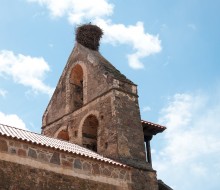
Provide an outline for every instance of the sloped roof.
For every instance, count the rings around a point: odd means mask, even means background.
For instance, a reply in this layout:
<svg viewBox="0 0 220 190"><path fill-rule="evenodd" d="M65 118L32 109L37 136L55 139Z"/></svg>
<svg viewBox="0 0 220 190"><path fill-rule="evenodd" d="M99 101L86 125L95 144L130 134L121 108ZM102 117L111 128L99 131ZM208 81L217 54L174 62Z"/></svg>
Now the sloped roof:
<svg viewBox="0 0 220 190"><path fill-rule="evenodd" d="M161 180L158 180L158 182L159 190L174 190L166 184Z"/></svg>
<svg viewBox="0 0 220 190"><path fill-rule="evenodd" d="M142 125L144 132L147 132L153 135L157 135L155 134L163 132L166 128L167 127L157 124L147 121L141 120Z"/></svg>
<svg viewBox="0 0 220 190"><path fill-rule="evenodd" d="M106 59L98 52L94 52L96 55L101 65L104 69L107 73L108 72L113 75L114 78L120 81L124 82L134 85L136 85L124 75L117 69Z"/></svg>
<svg viewBox="0 0 220 190"><path fill-rule="evenodd" d="M99 67L104 70L103 71L103 72L107 72L108 74L112 75L112 77L120 81L125 82L134 85L136 85L124 75L109 62L100 52L92 50L76 42L75 46L73 51L78 53L74 55L71 59L75 58L74 59L76 60L81 59L82 61L83 57L78 56L81 54L82 55L92 54L94 57L97 63L99 63ZM71 54L70 56L72 56ZM86 56L85 57L86 59Z"/></svg>
<svg viewBox="0 0 220 190"><path fill-rule="evenodd" d="M102 156L101 155L90 150L75 144L65 141L49 137L36 133L28 131L13 127L1 124L0 125L0 136L3 136L18 140L27 142L54 149L83 156L94 159L99 161L106 162L110 164L116 165L124 167L128 167L128 166L110 159Z"/></svg>

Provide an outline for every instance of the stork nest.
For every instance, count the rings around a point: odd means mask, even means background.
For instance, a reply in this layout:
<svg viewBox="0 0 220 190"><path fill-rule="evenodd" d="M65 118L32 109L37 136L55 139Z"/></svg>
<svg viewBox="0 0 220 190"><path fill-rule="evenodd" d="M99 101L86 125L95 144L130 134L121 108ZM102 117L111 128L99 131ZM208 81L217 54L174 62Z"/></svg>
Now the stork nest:
<svg viewBox="0 0 220 190"><path fill-rule="evenodd" d="M89 24L85 24L80 26L76 29L76 41L82 45L90 49L98 51L99 50L100 42L101 36L102 38L103 33L102 29L95 25Z"/></svg>

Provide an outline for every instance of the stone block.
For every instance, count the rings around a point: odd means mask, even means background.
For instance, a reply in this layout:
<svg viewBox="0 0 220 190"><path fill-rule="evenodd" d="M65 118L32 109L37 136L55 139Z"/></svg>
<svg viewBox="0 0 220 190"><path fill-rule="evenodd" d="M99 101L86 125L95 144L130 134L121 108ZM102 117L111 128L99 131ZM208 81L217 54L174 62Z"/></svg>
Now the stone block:
<svg viewBox="0 0 220 190"><path fill-rule="evenodd" d="M92 169L91 165L87 162L84 162L83 165L83 170L90 173L91 171L91 167Z"/></svg>
<svg viewBox="0 0 220 190"><path fill-rule="evenodd" d="M74 164L74 168L78 169L82 169L82 164L80 160L81 159L75 159Z"/></svg>
<svg viewBox="0 0 220 190"><path fill-rule="evenodd" d="M4 151L7 152L8 150L8 146L6 141L4 140L0 140L0 151Z"/></svg>
<svg viewBox="0 0 220 190"><path fill-rule="evenodd" d="M95 175L99 175L100 174L99 165L100 164L92 164L92 173Z"/></svg>
<svg viewBox="0 0 220 190"><path fill-rule="evenodd" d="M107 176L111 176L111 172L108 168L104 168L102 172L103 175Z"/></svg>
<svg viewBox="0 0 220 190"><path fill-rule="evenodd" d="M22 149L18 149L18 154L17 152L18 156L26 157L27 156L26 151L27 150Z"/></svg>
<svg viewBox="0 0 220 190"><path fill-rule="evenodd" d="M16 154L16 148L12 147L9 148L9 153L14 154Z"/></svg>
<svg viewBox="0 0 220 190"><path fill-rule="evenodd" d="M119 178L119 172L115 170L113 170L111 174L111 177L115 178Z"/></svg>
<svg viewBox="0 0 220 190"><path fill-rule="evenodd" d="M54 152L50 160L50 164L51 163L55 164L60 165L60 153Z"/></svg>
<svg viewBox="0 0 220 190"><path fill-rule="evenodd" d="M72 162L65 160L61 160L62 166L69 168L72 168Z"/></svg>
<svg viewBox="0 0 220 190"><path fill-rule="evenodd" d="M38 159L44 162L49 162L48 155L47 154L43 152L39 152L38 155Z"/></svg>
<svg viewBox="0 0 220 190"><path fill-rule="evenodd" d="M35 150L31 148L29 148L28 152L28 156L32 158L37 159L37 154Z"/></svg>
<svg viewBox="0 0 220 190"><path fill-rule="evenodd" d="M114 185L116 184L110 184L103 182L92 180L82 178L78 177L60 174L50 171L45 170L24 165L17 164L12 162L8 162L0 160L0 189L3 190L60 190L119 190L124 189L119 186Z"/></svg>

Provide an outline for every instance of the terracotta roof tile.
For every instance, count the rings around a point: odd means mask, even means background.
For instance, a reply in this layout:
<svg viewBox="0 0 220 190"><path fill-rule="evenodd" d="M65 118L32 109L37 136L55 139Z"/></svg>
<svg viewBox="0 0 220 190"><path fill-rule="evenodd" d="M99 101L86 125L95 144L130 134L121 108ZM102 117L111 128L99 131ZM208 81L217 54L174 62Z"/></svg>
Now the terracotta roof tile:
<svg viewBox="0 0 220 190"><path fill-rule="evenodd" d="M157 124L147 121L141 120L142 125L144 130L145 132L145 130L153 134L154 135L156 135L158 133L163 132L166 128L167 127Z"/></svg>
<svg viewBox="0 0 220 190"><path fill-rule="evenodd" d="M142 125L143 124L147 124L158 128L165 129L166 129L166 127L161 125L157 124L147 121L141 120Z"/></svg>
<svg viewBox="0 0 220 190"><path fill-rule="evenodd" d="M103 156L97 153L85 148L75 144L65 141L49 137L36 133L28 131L13 127L1 124L0 125L0 135L5 136L23 141L29 142L35 144L52 148L79 155L87 157L101 161L120 166L124 167L128 167L128 166L110 159Z"/></svg>

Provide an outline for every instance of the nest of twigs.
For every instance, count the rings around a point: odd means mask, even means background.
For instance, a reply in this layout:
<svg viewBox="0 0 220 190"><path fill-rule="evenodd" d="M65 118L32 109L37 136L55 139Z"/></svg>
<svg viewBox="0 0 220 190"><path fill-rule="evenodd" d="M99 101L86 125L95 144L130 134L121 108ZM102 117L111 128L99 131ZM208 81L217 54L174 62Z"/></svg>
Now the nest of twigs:
<svg viewBox="0 0 220 190"><path fill-rule="evenodd" d="M85 24L80 26L76 29L76 41L82 45L90 49L98 51L99 50L100 42L101 36L102 38L103 33L102 29L95 25L89 24Z"/></svg>

